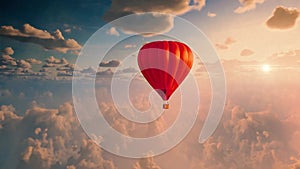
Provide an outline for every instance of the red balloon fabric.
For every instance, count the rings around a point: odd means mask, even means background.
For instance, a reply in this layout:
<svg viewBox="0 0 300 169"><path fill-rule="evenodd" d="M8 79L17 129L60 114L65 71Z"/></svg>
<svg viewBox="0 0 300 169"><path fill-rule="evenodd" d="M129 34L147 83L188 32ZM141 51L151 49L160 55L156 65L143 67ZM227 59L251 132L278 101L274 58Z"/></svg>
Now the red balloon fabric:
<svg viewBox="0 0 300 169"><path fill-rule="evenodd" d="M143 75L152 87L156 90L163 100L167 101L173 93L183 81L189 72L193 64L193 54L191 50L188 46L183 43L174 41L155 41L145 44L140 50L138 56L138 64L141 71Z"/></svg>

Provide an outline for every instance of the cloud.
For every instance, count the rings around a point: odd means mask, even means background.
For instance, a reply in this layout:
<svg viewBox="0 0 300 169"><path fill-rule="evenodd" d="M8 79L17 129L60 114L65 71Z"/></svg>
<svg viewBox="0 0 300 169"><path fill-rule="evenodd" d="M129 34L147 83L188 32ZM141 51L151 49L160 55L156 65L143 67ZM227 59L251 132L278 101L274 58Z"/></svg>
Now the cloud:
<svg viewBox="0 0 300 169"><path fill-rule="evenodd" d="M118 67L120 65L120 61L118 60L111 60L107 62L102 62L98 65L101 67Z"/></svg>
<svg viewBox="0 0 300 169"><path fill-rule="evenodd" d="M126 44L124 47L125 49L132 48L138 47L134 44Z"/></svg>
<svg viewBox="0 0 300 169"><path fill-rule="evenodd" d="M70 103L65 103L57 109L48 109L40 107L36 105L26 111L22 117L15 114L15 110L13 106L2 105L0 111L0 129L1 143L0 147L2 151L0 153L0 168L20 168L24 169L37 168L50 169L59 168L88 169L92 168L107 169L117 169L111 160L105 160L103 156L103 152L100 147L96 145L93 141L89 140L82 130ZM14 129L18 127L18 131Z"/></svg>
<svg viewBox="0 0 300 169"><path fill-rule="evenodd" d="M16 66L17 64L14 58L8 55L2 55L0 59L0 64L3 65Z"/></svg>
<svg viewBox="0 0 300 169"><path fill-rule="evenodd" d="M13 55L14 54L14 50L10 47L6 47L3 51L4 54L7 55Z"/></svg>
<svg viewBox="0 0 300 169"><path fill-rule="evenodd" d="M146 158L140 159L139 162L138 162L134 165L133 169L161 169L161 167L157 165L154 161L153 157L148 157Z"/></svg>
<svg viewBox="0 0 300 169"><path fill-rule="evenodd" d="M229 48L228 47L227 45L217 43L216 45L215 43L216 48L221 50L225 50Z"/></svg>
<svg viewBox="0 0 300 169"><path fill-rule="evenodd" d="M1 26L0 31L0 36L2 36L10 38L18 41L32 43L42 46L44 49L51 50L55 50L60 52L65 53L69 51L77 51L81 49L81 45L79 45L77 41L73 39L64 39L64 38L60 30L57 29L54 33L51 34L45 30L41 30L34 27L28 24L24 24L21 30L15 29L14 27L10 26Z"/></svg>
<svg viewBox="0 0 300 169"><path fill-rule="evenodd" d="M275 53L271 56L266 59L270 64L281 66L290 67L298 67L300 63L300 62L298 62L300 59L300 50L290 50L292 51L281 52Z"/></svg>
<svg viewBox="0 0 300 169"><path fill-rule="evenodd" d="M68 28L64 30L64 32L69 33L71 33L71 29L69 28Z"/></svg>
<svg viewBox="0 0 300 169"><path fill-rule="evenodd" d="M239 1L242 6L239 7L234 10L234 12L239 14L244 13L251 10L255 9L257 4L261 4L265 2L265 0L239 0Z"/></svg>
<svg viewBox="0 0 300 169"><path fill-rule="evenodd" d="M30 59L25 59L26 61L32 64L40 64L43 62L34 58L28 58Z"/></svg>
<svg viewBox="0 0 300 169"><path fill-rule="evenodd" d="M94 73L97 71L93 68L91 67L87 67L89 68L86 68L82 70L81 69L81 73L85 73L90 74Z"/></svg>
<svg viewBox="0 0 300 169"><path fill-rule="evenodd" d="M144 36L152 36L155 34L164 33L169 31L173 27L174 17L166 14L154 13L139 14L139 13L129 18L125 18L121 20L116 20L113 25L119 29L124 33L129 34L141 34Z"/></svg>
<svg viewBox="0 0 300 169"><path fill-rule="evenodd" d="M215 44L216 48L221 50L225 50L229 49L230 45L231 45L237 41L231 37L227 37L224 41L223 43L217 43Z"/></svg>
<svg viewBox="0 0 300 169"><path fill-rule="evenodd" d="M208 12L207 15L208 17L212 17L212 18L217 16L217 14L212 12Z"/></svg>
<svg viewBox="0 0 300 169"><path fill-rule="evenodd" d="M266 21L266 25L271 29L279 29L283 30L285 29L289 29L295 26L296 24L297 19L299 18L300 12L297 8L287 8L282 6L278 6L273 12L272 16Z"/></svg>
<svg viewBox="0 0 300 169"><path fill-rule="evenodd" d="M68 64L68 61L64 58L60 59L53 57L55 56L51 56L45 60L47 63L52 64Z"/></svg>
<svg viewBox="0 0 300 169"><path fill-rule="evenodd" d="M136 68L132 67L128 67L128 68L123 69L117 72L120 73L135 73L139 72Z"/></svg>
<svg viewBox="0 0 300 169"><path fill-rule="evenodd" d="M19 61L18 59L17 66L25 69L30 69L32 67L30 63L22 59L20 60Z"/></svg>
<svg viewBox="0 0 300 169"><path fill-rule="evenodd" d="M104 20L111 21L126 15L133 14L141 14L134 17L136 22L128 20L125 22L118 23L116 26L126 33L139 33L145 30L149 32L153 29L156 33L161 33L165 32L169 30L173 27L173 18L167 15L162 15L165 14L180 15L185 13L191 10L200 10L205 4L205 0L164 0L166 1L154 0L150 1L146 0L133 1L113 0L109 9L104 15ZM144 12L156 12L162 14L151 14L143 15Z"/></svg>
<svg viewBox="0 0 300 169"><path fill-rule="evenodd" d="M195 9L200 10L205 4L205 0L196 0L192 1L184 0L167 0L163 1L155 0L151 1L145 0L135 1L131 1L113 0L110 8L107 12L104 17L107 20L113 20L126 15L127 14L137 13L150 12L168 13L169 14L178 15L183 14L193 9Z"/></svg>
<svg viewBox="0 0 300 169"><path fill-rule="evenodd" d="M118 31L117 31L115 27L111 27L106 33L110 35L119 36L120 35Z"/></svg>
<svg viewBox="0 0 300 169"><path fill-rule="evenodd" d="M244 49L240 52L240 56L249 56L254 54L254 52L252 50L248 49Z"/></svg>
<svg viewBox="0 0 300 169"><path fill-rule="evenodd" d="M224 44L226 45L230 45L236 42L236 40L231 37L229 37L225 39Z"/></svg>
<svg viewBox="0 0 300 169"><path fill-rule="evenodd" d="M102 71L98 71L96 74L97 76L101 77L105 76L104 77L108 76L106 77L110 77L115 73L109 68L107 69Z"/></svg>

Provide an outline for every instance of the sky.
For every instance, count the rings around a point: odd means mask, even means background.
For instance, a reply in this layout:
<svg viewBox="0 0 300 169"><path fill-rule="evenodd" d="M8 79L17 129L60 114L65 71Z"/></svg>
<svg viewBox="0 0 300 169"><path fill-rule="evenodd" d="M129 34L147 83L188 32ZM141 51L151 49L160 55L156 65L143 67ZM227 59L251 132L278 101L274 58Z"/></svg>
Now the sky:
<svg viewBox="0 0 300 169"><path fill-rule="evenodd" d="M300 137L300 110L298 104L300 96L300 0L153 0L141 0L137 1L121 0L47 0L43 1L31 0L25 1L14 0L1 2L0 11L0 168L13 169L25 168L38 169L156 169L219 169L224 168L236 169L245 168L270 169L300 169L300 147L298 141ZM78 118L72 91L72 76L82 78L84 84L92 81L95 86L95 94L98 108L111 126L124 135L138 137L150 137L165 131L174 123L180 111L182 92L192 96L199 91L198 115L191 131L177 146L158 156L137 159L125 158L109 152L99 147ZM134 118L134 112L150 110L150 116L157 114L156 104L161 107L162 101L148 84L140 72L137 61L138 50L146 43L157 40L176 40L172 33L180 30L180 36L191 44L194 54L194 62L188 77L169 100L171 108L154 121L148 124L135 123L123 117L122 111L128 111ZM222 119L214 132L202 145L198 141L199 134L212 105L213 96L218 96L218 92L214 92L212 79L214 75L208 70L217 70L219 62L204 62L211 59L219 59L223 69L226 82L226 99ZM114 102L122 92L129 93L128 100L131 103L119 109ZM126 83L130 79L128 88L119 88L116 93L113 85ZM133 13L134 20L115 20ZM194 78L198 87L196 92L191 83L190 78ZM191 24L177 25L181 18ZM201 32L190 32L192 25ZM93 60L86 56L89 52L93 54ZM145 15L140 15L145 12L155 12ZM76 64L76 59L84 61ZM84 112L89 113L89 105ZM150 31L153 34L142 34ZM97 61L101 56L105 59ZM95 81L91 80L96 75Z"/></svg>

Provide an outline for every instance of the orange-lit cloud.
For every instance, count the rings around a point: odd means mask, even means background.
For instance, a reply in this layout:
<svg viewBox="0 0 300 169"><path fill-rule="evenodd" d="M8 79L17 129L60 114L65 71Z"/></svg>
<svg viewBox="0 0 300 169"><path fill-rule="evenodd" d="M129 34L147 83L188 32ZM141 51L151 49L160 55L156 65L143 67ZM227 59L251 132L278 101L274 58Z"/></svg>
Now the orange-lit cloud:
<svg viewBox="0 0 300 169"><path fill-rule="evenodd" d="M217 14L212 12L208 12L207 15L209 17L216 17L217 15Z"/></svg>
<svg viewBox="0 0 300 169"><path fill-rule="evenodd" d="M274 29L280 29L282 30L291 28L295 26L296 24L297 19L299 18L300 12L297 8L289 8L281 6L278 6L273 12L272 16L266 21L266 24L269 28Z"/></svg>
<svg viewBox="0 0 300 169"><path fill-rule="evenodd" d="M225 50L229 49L230 45L231 45L237 41L231 37L229 37L225 39L223 43L217 43L215 44L216 48L221 50Z"/></svg>
<svg viewBox="0 0 300 169"><path fill-rule="evenodd" d="M64 39L63 35L62 34L58 29L54 32L51 35L48 31L38 29L34 27L29 24L24 24L21 30L15 29L14 27L10 26L1 26L0 31L0 36L2 36L10 38L18 41L32 43L39 45L48 50L55 50L60 52L65 53L69 51L77 51L81 49L81 45L79 45L77 41L73 39Z"/></svg>
<svg viewBox="0 0 300 169"><path fill-rule="evenodd" d="M234 10L235 13L244 13L251 10L255 9L257 4L261 4L264 3L265 0L239 0L239 1L242 6L239 7Z"/></svg>
<svg viewBox="0 0 300 169"><path fill-rule="evenodd" d="M240 53L241 56L249 56L254 54L254 52L252 50L248 49L243 49Z"/></svg>

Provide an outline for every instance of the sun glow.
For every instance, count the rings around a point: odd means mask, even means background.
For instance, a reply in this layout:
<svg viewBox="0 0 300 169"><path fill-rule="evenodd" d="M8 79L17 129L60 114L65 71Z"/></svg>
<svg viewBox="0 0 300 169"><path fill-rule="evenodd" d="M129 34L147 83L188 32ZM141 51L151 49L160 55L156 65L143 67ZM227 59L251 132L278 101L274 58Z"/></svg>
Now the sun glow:
<svg viewBox="0 0 300 169"><path fill-rule="evenodd" d="M270 72L271 70L271 69L270 65L266 64L265 64L263 65L262 66L262 71L265 72Z"/></svg>

